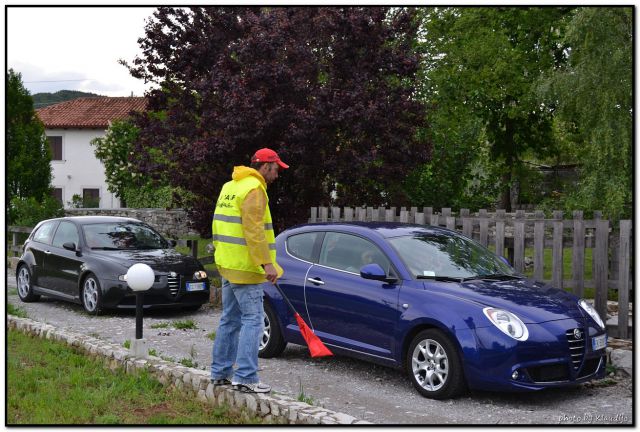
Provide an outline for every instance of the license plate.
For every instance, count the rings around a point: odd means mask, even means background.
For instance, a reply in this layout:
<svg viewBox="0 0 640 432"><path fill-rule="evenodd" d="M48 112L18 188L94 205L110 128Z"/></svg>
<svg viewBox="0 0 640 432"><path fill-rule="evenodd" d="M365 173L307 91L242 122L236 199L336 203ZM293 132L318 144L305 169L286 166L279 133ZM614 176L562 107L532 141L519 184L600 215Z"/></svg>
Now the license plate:
<svg viewBox="0 0 640 432"><path fill-rule="evenodd" d="M205 290L205 283L203 282L187 282L186 285L186 290L190 292L195 291L201 291Z"/></svg>
<svg viewBox="0 0 640 432"><path fill-rule="evenodd" d="M595 351L605 348L607 345L607 335L603 335L596 337L592 338L592 350Z"/></svg>

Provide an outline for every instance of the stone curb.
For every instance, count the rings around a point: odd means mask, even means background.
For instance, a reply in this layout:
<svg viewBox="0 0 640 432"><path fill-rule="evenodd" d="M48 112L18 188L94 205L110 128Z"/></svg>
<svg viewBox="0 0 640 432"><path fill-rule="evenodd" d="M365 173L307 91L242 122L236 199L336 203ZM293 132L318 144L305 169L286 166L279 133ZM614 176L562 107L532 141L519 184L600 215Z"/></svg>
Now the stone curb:
<svg viewBox="0 0 640 432"><path fill-rule="evenodd" d="M209 372L187 367L152 356L145 358L134 357L128 349L93 337L70 332L30 319L7 315L7 328L11 328L46 339L55 340L76 348L94 358L101 358L109 369L121 368L127 373L134 374L145 369L163 385L173 387L188 395L213 406L225 404L232 410L237 412L243 410L273 423L288 424L356 425L372 423L358 419L349 415L310 405L280 394L247 394L224 387L215 387L211 384Z"/></svg>
<svg viewBox="0 0 640 432"><path fill-rule="evenodd" d="M607 348L606 350L608 363L610 364L618 370L622 371L626 375L631 378L633 375L633 351L628 350L624 349L617 349Z"/></svg>

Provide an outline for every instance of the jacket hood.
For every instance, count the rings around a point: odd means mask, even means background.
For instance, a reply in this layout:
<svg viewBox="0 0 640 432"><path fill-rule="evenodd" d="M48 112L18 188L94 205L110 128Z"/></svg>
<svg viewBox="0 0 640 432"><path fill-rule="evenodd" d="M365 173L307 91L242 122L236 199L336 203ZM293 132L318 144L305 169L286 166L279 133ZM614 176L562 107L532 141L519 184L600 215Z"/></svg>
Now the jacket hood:
<svg viewBox="0 0 640 432"><path fill-rule="evenodd" d="M516 314L526 323L538 323L570 318L578 319L584 316L578 304L578 298L564 291L527 278L519 280L501 281L476 280L459 283L425 282L425 290L441 292L473 301L482 305L501 308Z"/></svg>
<svg viewBox="0 0 640 432"><path fill-rule="evenodd" d="M259 180L265 189L268 187L262 175L258 171L253 168L248 167L244 166L235 166L232 174L232 178L234 181L238 181L250 176L252 176Z"/></svg>

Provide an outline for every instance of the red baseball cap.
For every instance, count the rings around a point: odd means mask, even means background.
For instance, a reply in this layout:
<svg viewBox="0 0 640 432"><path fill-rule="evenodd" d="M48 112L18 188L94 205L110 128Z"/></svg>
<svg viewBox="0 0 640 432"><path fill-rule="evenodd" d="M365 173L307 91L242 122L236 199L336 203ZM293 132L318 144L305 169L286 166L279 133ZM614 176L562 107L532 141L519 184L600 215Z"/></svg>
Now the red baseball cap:
<svg viewBox="0 0 640 432"><path fill-rule="evenodd" d="M276 162L281 169L285 169L289 168L289 165L285 164L279 157L277 153L273 150L268 148L262 148L255 153L251 159L251 162Z"/></svg>

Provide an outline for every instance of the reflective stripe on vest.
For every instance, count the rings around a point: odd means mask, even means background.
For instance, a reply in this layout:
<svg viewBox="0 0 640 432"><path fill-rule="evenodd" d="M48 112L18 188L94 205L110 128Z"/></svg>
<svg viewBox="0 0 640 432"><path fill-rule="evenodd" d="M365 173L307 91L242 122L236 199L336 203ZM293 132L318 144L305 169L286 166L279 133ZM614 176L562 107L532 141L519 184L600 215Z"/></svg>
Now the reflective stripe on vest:
<svg viewBox="0 0 640 432"><path fill-rule="evenodd" d="M258 179L252 176L248 176L238 181L233 180L225 183L218 198L212 225L213 241L215 249L215 261L217 265L223 268L264 274L264 270L261 266L255 265L250 257L246 241L243 234L241 212L242 204L247 194L254 189L259 188L268 200L264 187ZM276 261L276 252L275 237L269 208L267 203L265 214L263 218L266 238L272 263L278 267Z"/></svg>

